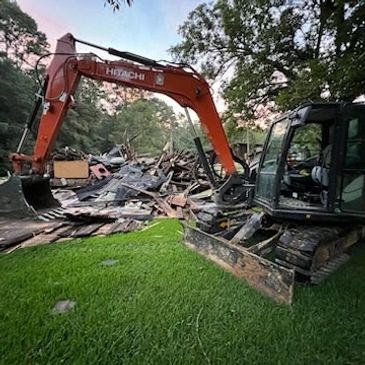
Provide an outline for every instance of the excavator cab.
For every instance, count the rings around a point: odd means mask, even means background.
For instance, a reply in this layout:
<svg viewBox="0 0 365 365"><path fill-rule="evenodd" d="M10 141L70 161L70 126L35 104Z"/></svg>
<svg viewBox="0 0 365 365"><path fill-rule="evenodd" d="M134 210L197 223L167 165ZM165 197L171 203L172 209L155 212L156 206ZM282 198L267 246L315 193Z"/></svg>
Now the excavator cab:
<svg viewBox="0 0 365 365"><path fill-rule="evenodd" d="M311 103L300 106L295 110L284 115L273 123L268 133L257 173L255 193L255 203L260 206L272 217L287 220L336 222L337 221L365 221L365 161L363 157L365 153L365 105L357 104L334 103L320 104Z"/></svg>

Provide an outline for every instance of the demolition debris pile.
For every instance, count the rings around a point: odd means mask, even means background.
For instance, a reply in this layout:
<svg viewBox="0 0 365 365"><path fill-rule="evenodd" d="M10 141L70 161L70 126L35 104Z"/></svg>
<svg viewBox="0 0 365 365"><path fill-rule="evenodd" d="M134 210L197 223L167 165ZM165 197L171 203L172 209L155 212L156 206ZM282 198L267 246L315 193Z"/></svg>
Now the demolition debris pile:
<svg viewBox="0 0 365 365"><path fill-rule="evenodd" d="M196 214L204 208L212 204L212 191L196 155L190 152L169 153L164 151L159 157L138 157L122 146L116 146L108 155L94 156L66 149L53 155L53 167L51 183L54 196L61 204L60 208L40 213L37 220L23 220L22 229L16 231L8 221L0 225L0 250L8 249L12 250L16 247L27 247L49 242L61 241L93 235L106 235L119 232L127 232L143 229L146 223L155 217L167 217L187 220L196 218Z"/></svg>
<svg viewBox="0 0 365 365"><path fill-rule="evenodd" d="M203 172L198 165L196 156L188 151L174 154L164 153L157 158L148 158L138 157L112 165L113 159L91 157L90 163L90 176L81 183L81 179L77 179L78 184L87 186L68 188L68 180L64 178L65 187L59 188L55 191L55 196L61 201L64 215L71 219L93 221L113 221L123 218L128 218L142 221L149 220L156 216L164 216L182 219L192 216L198 205L194 202L200 198L209 198L212 192ZM52 180L53 185L59 185L57 179ZM75 185L75 181L71 179L71 186Z"/></svg>

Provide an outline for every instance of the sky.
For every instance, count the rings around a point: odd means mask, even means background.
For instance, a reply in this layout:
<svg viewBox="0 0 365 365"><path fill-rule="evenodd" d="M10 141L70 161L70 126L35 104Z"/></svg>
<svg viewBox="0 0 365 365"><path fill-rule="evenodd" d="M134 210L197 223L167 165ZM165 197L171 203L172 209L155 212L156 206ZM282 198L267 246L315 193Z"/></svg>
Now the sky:
<svg viewBox="0 0 365 365"><path fill-rule="evenodd" d="M69 31L77 38L87 40L93 43L141 54L154 59L171 59L167 51L169 47L176 44L180 39L177 33L178 28L188 16L189 12L202 2L199 0L184 0L180 1L166 0L134 0L132 7L122 4L120 11L113 12L112 8L108 5L104 6L104 0L16 0L21 9L32 16L38 24L40 30L46 34L53 48L56 40ZM83 47L79 46L79 50L84 51Z"/></svg>
<svg viewBox="0 0 365 365"><path fill-rule="evenodd" d="M56 40L67 33L72 33L76 38L106 47L111 47L116 49L140 54L146 57L158 60L171 60L168 50L171 46L176 45L181 39L178 34L178 28L187 18L189 13L204 0L134 0L130 8L121 1L122 5L119 11L114 12L109 5L104 6L104 0L16 0L21 9L35 19L40 30L46 34L53 52ZM109 57L106 53L77 44L77 50L83 52L92 51L107 59ZM176 103L170 99L163 97L163 101L169 101L170 105L174 106L175 111L179 110Z"/></svg>

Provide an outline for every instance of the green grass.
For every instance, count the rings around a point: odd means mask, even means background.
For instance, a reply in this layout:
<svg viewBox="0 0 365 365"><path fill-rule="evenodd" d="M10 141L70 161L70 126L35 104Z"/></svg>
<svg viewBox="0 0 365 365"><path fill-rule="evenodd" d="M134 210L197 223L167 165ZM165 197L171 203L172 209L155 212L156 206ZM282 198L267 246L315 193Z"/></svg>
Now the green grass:
<svg viewBox="0 0 365 365"><path fill-rule="evenodd" d="M0 255L0 364L201 364L208 363L203 354L203 348L213 364L365 364L365 252L362 246L356 249L350 262L318 287L300 287L296 292L295 304L291 307L278 305L263 297L248 286L181 245L181 228L177 221L165 220L147 231L102 238L95 238L16 251L9 255ZM77 302L75 310L67 314L55 315L50 312L56 302L62 299L71 299ZM101 261L109 258L119 260L115 266L102 266ZM196 323L200 311L198 333Z"/></svg>

